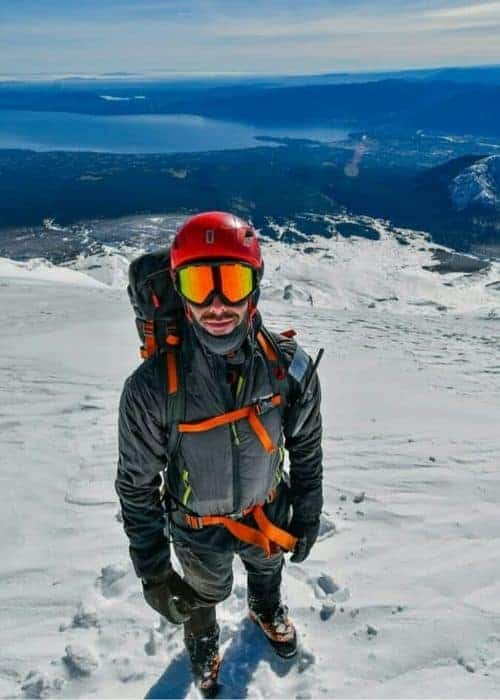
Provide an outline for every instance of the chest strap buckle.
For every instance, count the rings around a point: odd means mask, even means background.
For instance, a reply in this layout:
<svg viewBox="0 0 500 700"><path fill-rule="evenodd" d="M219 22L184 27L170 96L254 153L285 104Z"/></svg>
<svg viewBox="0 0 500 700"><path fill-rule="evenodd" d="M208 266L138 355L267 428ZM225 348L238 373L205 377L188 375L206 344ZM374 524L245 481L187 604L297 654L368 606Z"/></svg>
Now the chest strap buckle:
<svg viewBox="0 0 500 700"><path fill-rule="evenodd" d="M258 398L254 400L253 404L255 412L258 416L262 415L268 412L274 408L273 400L273 394L269 394Z"/></svg>

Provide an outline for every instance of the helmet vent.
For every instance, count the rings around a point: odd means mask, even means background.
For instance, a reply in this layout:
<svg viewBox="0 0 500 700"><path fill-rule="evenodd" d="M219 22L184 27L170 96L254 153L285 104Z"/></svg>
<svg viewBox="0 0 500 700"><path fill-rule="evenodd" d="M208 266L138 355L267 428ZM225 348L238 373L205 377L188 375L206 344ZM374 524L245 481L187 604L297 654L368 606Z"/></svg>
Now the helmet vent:
<svg viewBox="0 0 500 700"><path fill-rule="evenodd" d="M248 246L252 244L253 237L253 233L251 230L247 229L243 240L243 245Z"/></svg>
<svg viewBox="0 0 500 700"><path fill-rule="evenodd" d="M205 231L205 240L207 244L213 244L214 242L215 236L215 232L213 229L209 229Z"/></svg>

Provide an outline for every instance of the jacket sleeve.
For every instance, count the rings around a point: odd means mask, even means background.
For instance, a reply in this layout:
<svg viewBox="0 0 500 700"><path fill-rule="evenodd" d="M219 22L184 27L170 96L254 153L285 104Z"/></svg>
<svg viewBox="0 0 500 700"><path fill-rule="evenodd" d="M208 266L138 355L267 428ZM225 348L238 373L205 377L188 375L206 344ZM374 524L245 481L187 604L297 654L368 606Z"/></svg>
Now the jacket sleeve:
<svg viewBox="0 0 500 700"><path fill-rule="evenodd" d="M294 516L304 522L313 522L319 519L323 503L322 488L322 421L320 409L321 397L320 382L316 370L311 378L313 364L309 357L307 367L300 381L290 377L290 397L285 414L284 424L285 446L289 453L291 494ZM300 352L306 357L305 353L299 348Z"/></svg>
<svg viewBox="0 0 500 700"><path fill-rule="evenodd" d="M136 372L126 380L120 400L118 433L119 453L117 476L115 485L120 501L125 531L128 537L130 554L137 576L142 577L161 575L170 568L170 549L165 512L161 502L159 487L161 483L160 473L166 466L166 434L162 417L161 397L143 378L139 381Z"/></svg>

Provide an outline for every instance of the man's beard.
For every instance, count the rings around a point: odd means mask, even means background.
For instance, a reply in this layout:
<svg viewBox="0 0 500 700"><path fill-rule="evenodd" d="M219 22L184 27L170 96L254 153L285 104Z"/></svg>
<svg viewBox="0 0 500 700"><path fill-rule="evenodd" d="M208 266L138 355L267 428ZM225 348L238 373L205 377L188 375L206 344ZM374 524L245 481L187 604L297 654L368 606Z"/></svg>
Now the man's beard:
<svg viewBox="0 0 500 700"><path fill-rule="evenodd" d="M211 352L218 355L224 355L231 352L235 352L243 343L249 331L248 309L243 318L235 327L231 332L223 335L214 335L207 331L192 315L191 319L193 330L200 343ZM206 315L202 315L201 320L222 320L240 318L237 314L228 313L221 317L208 313Z"/></svg>

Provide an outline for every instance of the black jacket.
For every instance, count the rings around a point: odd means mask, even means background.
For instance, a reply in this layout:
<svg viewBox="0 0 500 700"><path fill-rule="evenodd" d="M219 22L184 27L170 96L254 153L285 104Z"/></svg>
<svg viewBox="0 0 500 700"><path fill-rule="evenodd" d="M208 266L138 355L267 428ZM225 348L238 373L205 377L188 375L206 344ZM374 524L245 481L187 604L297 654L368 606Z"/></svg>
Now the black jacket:
<svg viewBox="0 0 500 700"><path fill-rule="evenodd" d="M116 489L120 499L125 530L130 542L130 553L137 575L144 578L161 574L170 567L170 550L166 531L165 508L160 493L161 475L166 469L168 490L178 501L185 484L180 483L186 477L181 449L169 465L167 450L169 427L167 423L167 379L164 353L158 353L140 365L125 382L119 407L119 455ZM304 522L317 521L322 507L321 389L317 373L312 377L305 397L303 391L311 375L312 363L294 340L277 334L271 334L279 346L280 356L286 368L292 367L279 387L284 400L279 412L277 443L283 445L288 452L290 465L290 494L295 517ZM184 349L180 356L192 378L205 375L205 381L214 380L207 391L203 392L204 384L194 396L206 397L205 415L199 417L207 418L232 408L227 402L228 388L221 379L220 371L226 359L212 354L202 368L193 365L193 361L199 364L201 355L193 352L197 340L192 333L185 333L182 345ZM220 439L211 444L209 459L201 439L199 459L210 463L210 475L217 470L217 456L220 444L220 460L227 460L227 449L223 451L223 437L230 435L229 426L219 427ZM256 343L248 338L243 346L247 369L252 375L262 371L262 356ZM261 467L250 454L247 461L255 471L256 493L265 493L269 486L262 475L268 467L263 460ZM248 474L239 475L242 464L237 455L244 447L232 445L234 478L248 484ZM252 503L252 493L239 494L234 503L236 510ZM193 461L197 443L196 434L191 437L189 457ZM307 358L302 371L297 375L298 359ZM222 508L224 500L214 502L214 507ZM225 402L218 401L219 393L226 396ZM196 492L196 469L192 488ZM206 502L193 501L200 508ZM250 387L255 376L247 378Z"/></svg>

